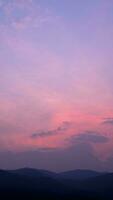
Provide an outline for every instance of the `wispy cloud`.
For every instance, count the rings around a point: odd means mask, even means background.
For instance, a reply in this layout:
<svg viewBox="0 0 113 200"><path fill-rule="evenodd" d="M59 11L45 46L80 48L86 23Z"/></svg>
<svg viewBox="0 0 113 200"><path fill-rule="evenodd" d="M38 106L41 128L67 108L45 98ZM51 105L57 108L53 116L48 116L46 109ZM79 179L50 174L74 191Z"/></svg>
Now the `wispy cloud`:
<svg viewBox="0 0 113 200"><path fill-rule="evenodd" d="M0 9L1 9L3 14L3 18L1 22L0 20L0 23L4 23L3 24L11 27L17 30L20 30L28 28L35 28L39 27L43 24L51 22L57 18L58 17L53 16L49 10L50 9L45 9L40 6L38 2L36 2L33 0L25 0L27 1L22 0L18 1L19 0L13 0L11 1L6 1L8 2L1 1L0 4Z"/></svg>
<svg viewBox="0 0 113 200"><path fill-rule="evenodd" d="M113 118L105 118L102 122L102 124L111 125L113 125Z"/></svg>
<svg viewBox="0 0 113 200"><path fill-rule="evenodd" d="M32 138L34 139L39 137L43 137L52 136L63 132L67 130L71 127L71 122L65 121L63 122L62 123L62 124L55 129L46 131L40 131L32 134L31 137Z"/></svg>

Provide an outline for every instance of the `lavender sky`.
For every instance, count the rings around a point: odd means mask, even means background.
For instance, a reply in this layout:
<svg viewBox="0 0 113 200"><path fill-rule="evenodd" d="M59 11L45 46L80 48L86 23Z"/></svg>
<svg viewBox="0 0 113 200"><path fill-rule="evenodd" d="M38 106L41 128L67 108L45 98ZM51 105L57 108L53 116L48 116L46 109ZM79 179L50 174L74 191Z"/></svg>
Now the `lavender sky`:
<svg viewBox="0 0 113 200"><path fill-rule="evenodd" d="M0 167L5 168L10 168L26 166L56 170L72 169L77 168L88 168L102 170L111 170L113 166L113 54L113 0L13 0L0 0Z"/></svg>

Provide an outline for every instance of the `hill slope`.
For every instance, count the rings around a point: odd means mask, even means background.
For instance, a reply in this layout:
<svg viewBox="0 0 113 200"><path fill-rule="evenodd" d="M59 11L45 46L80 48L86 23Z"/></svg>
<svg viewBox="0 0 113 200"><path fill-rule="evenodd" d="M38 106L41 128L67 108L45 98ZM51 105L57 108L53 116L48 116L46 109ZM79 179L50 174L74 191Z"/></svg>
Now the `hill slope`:
<svg viewBox="0 0 113 200"><path fill-rule="evenodd" d="M4 171L6 170L0 170L0 196L2 199L7 198L17 199L24 198L29 198L34 200L37 199L41 200L42 199L57 200L55 199L61 200L59 199L66 200L73 200L77 199L78 200L82 199L107 200L109 197L109 200L113 199L113 173L108 173L104 174L93 172L89 170L88 171L82 170L78 170L61 173L58 174L44 170L40 170L25 168L21 169ZM72 175L74 172L74 180ZM63 177L69 177L69 179L65 178ZM78 178L80 180L77 180L77 176Z"/></svg>

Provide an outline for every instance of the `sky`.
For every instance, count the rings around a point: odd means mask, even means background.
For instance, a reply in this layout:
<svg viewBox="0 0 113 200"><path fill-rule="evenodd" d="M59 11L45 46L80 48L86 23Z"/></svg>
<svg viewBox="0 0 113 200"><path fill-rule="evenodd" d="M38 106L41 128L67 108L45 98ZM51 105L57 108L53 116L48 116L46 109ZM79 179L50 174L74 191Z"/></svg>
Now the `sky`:
<svg viewBox="0 0 113 200"><path fill-rule="evenodd" d="M81 168L87 168L99 170L113 170L113 54L113 0L97 0L93 1L89 0L0 0L0 168L15 168L27 166L52 170L59 171Z"/></svg>

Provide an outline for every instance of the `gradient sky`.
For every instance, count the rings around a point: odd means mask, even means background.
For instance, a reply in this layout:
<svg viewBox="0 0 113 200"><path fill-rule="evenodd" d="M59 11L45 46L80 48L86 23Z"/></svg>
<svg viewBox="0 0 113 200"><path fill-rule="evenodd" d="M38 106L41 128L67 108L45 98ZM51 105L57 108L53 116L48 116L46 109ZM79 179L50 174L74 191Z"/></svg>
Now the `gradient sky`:
<svg viewBox="0 0 113 200"><path fill-rule="evenodd" d="M8 168L27 166L57 170L80 168L88 168L102 170L111 170L113 166L113 53L113 0L12 0L0 0L0 163L0 167ZM18 154L17 166L15 160Z"/></svg>

